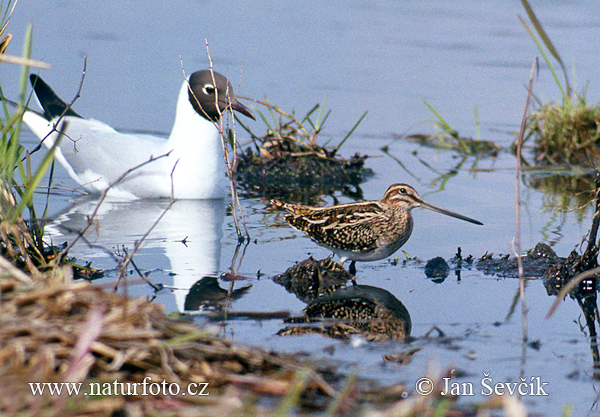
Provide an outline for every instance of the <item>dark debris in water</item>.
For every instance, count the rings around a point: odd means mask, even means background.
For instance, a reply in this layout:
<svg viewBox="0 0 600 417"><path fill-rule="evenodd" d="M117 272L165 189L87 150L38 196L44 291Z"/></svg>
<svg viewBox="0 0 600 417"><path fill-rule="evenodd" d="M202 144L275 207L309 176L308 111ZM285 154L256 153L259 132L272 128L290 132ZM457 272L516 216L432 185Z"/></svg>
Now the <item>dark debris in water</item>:
<svg viewBox="0 0 600 417"><path fill-rule="evenodd" d="M331 195L340 190L343 195L356 199L362 199L362 191L359 186L368 177L372 175L372 170L364 166L367 157L356 154L349 159L343 158L323 149L321 153L313 152L294 152L287 150L279 150L270 152L265 156L248 147L245 152L240 154L236 174L239 186L243 189L242 194L267 198L280 198L290 201L307 202L321 195Z"/></svg>
<svg viewBox="0 0 600 417"><path fill-rule="evenodd" d="M522 257L523 262L524 276L528 278L542 278L550 266L561 260L552 249L547 245L543 243L538 243L535 248ZM487 275L493 275L503 277L518 278L518 267L516 258L507 256L495 258L492 256L484 256L476 262L476 268Z"/></svg>
<svg viewBox="0 0 600 417"><path fill-rule="evenodd" d="M330 257L317 262L312 256L307 259L289 268L284 272L274 277L272 281L285 287L287 291L294 294L303 302L309 303L321 295L342 287L353 278L341 265L335 262Z"/></svg>
<svg viewBox="0 0 600 417"><path fill-rule="evenodd" d="M450 267L446 261L441 257L437 257L427 261L425 268L425 273L428 278L445 278L449 275Z"/></svg>
<svg viewBox="0 0 600 417"><path fill-rule="evenodd" d="M104 271L99 269L93 268L91 266L91 262L87 263L83 265L76 264L75 262L70 262L73 269L73 275L74 279L83 279L91 281L104 277Z"/></svg>

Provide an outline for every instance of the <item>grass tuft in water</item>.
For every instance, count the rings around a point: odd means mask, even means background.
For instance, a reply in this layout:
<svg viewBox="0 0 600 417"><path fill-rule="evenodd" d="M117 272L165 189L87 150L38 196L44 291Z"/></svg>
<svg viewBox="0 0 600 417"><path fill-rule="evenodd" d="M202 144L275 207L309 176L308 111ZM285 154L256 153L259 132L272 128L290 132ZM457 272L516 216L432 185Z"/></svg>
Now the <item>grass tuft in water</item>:
<svg viewBox="0 0 600 417"><path fill-rule="evenodd" d="M596 161L600 154L600 105L588 103L584 92L580 94L574 94L571 89L567 72L560 56L535 14L527 0L521 0L538 37L523 18L519 18L540 52L552 74L556 84L562 95L562 100L558 102L542 103L538 99L538 109L529 115L527 122L527 133L525 140L533 137L535 141L534 149L537 163L543 165L567 164L588 167L596 167ZM564 79L564 86L554 67L556 63L561 67ZM550 57L554 59L554 64Z"/></svg>
<svg viewBox="0 0 600 417"><path fill-rule="evenodd" d="M600 106L587 103L584 95L576 95L574 99L566 98L560 103L546 103L530 115L527 122L528 133L527 138L533 136L536 142L535 146L536 162L545 165L564 164L586 166L595 166L600 154Z"/></svg>
<svg viewBox="0 0 600 417"><path fill-rule="evenodd" d="M53 151L48 152L38 167L33 168L28 154L19 142L23 114L28 100L27 83L30 65L36 63L31 60L32 30L31 24L26 31L22 57L10 57L4 54L13 36L5 33L14 5L11 1L1 5L3 20L0 24L0 51L3 55L3 61L7 56L9 62L21 65L22 69L19 84L20 89L18 102L9 105L0 87L3 114L0 118L0 253L15 265L33 274L39 273L39 269L46 267L47 261L55 255L43 241L43 222L39 222L33 203L33 195L52 162ZM27 209L30 221L26 224L22 217Z"/></svg>

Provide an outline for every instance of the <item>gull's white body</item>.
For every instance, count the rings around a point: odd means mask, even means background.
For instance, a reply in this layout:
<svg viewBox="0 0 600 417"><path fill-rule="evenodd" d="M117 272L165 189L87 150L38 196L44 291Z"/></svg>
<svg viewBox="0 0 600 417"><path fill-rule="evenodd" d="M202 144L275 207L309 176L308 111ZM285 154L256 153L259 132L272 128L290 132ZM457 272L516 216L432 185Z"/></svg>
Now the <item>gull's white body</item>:
<svg viewBox="0 0 600 417"><path fill-rule="evenodd" d="M188 84L185 80L180 91L175 122L169 139L147 135L119 133L101 121L70 116L62 118L66 126L55 156L71 177L91 193L101 193L127 171L151 159L169 153L169 156L154 161L128 174L124 180L109 190L109 196L125 199L170 197L172 192L176 199L204 199L223 198L225 173L221 140L215 123L200 116L193 108L188 98ZM57 120L48 121L36 112L27 111L22 119L40 139L45 138L52 129ZM43 141L50 148L59 134L55 131Z"/></svg>

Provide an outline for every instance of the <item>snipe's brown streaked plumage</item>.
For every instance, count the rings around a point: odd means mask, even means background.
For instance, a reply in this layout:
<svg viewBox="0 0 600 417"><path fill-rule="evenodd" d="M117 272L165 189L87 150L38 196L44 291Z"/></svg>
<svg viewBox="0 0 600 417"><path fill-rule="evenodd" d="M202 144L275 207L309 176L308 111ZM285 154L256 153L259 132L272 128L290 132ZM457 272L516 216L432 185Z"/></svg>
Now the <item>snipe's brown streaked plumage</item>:
<svg viewBox="0 0 600 417"><path fill-rule="evenodd" d="M291 226L304 232L318 244L331 250L339 256L342 264L347 260L352 260L350 269L353 273L355 261L376 261L390 256L406 243L412 233L413 225L411 210L417 207L422 207L475 224L482 225L479 221L435 206L422 200L414 188L406 184L393 184L387 190L381 200L344 204L327 207L314 207L296 204L290 204L275 200L270 201L273 207L285 209L288 213L285 218Z"/></svg>

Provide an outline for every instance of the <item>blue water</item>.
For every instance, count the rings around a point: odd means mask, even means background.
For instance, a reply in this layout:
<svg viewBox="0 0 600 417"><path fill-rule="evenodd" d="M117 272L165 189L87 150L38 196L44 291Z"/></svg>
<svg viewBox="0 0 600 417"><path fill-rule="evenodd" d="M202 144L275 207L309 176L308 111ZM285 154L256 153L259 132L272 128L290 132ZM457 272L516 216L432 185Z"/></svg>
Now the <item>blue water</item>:
<svg viewBox="0 0 600 417"><path fill-rule="evenodd" d="M243 96L271 100L284 109L302 114L325 99L332 112L321 138L338 142L366 110L368 115L342 149L346 157L358 152L373 156L366 162L376 175L362 186L365 199L379 199L390 183L409 182L431 203L483 221L486 226L479 227L424 210L414 210L415 231L403 250L423 261L438 256L449 259L460 245L464 254L510 254L515 233L515 159L508 151L493 157L463 159L455 153L424 148L392 138L409 132L433 133L432 115L420 99L424 98L463 136L476 136L474 107L478 109L481 136L506 147L512 142L523 112L526 85L532 61L539 53L516 16L527 16L518 1L508 1L336 2L251 2L184 1L166 2L20 1L8 30L15 36L8 52L18 55L27 23L33 23L33 57L53 65L41 74L67 102L77 92L86 55L88 59L84 88L74 107L80 114L101 120L119 129L170 132L177 93L183 79L182 64L188 74L208 65L205 39L209 44L215 70L228 75ZM221 332L225 337L286 352L307 351L318 357L330 357L347 370L386 383L405 382L409 388L433 366L443 371L454 367L468 374L458 381L479 384L485 372L490 372L495 382L517 381L521 371L520 313L503 324L518 286L517 280L487 276L470 269L437 285L426 278L419 262L395 266L386 260L358 265L359 282L387 289L405 304L412 317L414 337L422 335L435 325L453 340L450 344L418 339L412 346L421 348L409 365L383 364L382 356L412 347L390 342L354 345L317 336L279 337L274 334L284 326L279 320L225 322ZM253 285L248 294L232 304L233 311L300 311L304 304L268 279L310 255L323 259L330 254L299 233L288 228L257 199L243 199L242 205L253 242L235 259L237 236L225 202L178 202L148 238L134 261L154 282L177 288L188 287L204 275L228 271L231 267ZM580 329L581 314L576 304L568 298L551 320L543 319L554 298L548 297L540 281L527 285L529 337L540 341L540 350L528 349L523 373L547 381L549 397L523 397L529 412L559 416L565 403L574 406L573 415L599 414L594 404L599 384L593 379L587 332ZM537 2L532 4L561 55L577 91L587 86L587 98L598 102L600 70L597 64L600 19L594 2ZM117 248L125 244L130 250L166 208L166 202L139 202L106 204L88 238L74 247L71 254L115 276ZM521 240L525 250L545 240L563 257L580 243L590 222L589 211L556 211L556 200L522 184ZM560 92L543 61L533 92L544 100L558 100ZM5 95L15 97L19 68L3 63L0 68ZM80 206L59 218L60 225L80 228L93 203ZM159 292L158 299L170 311L181 311L185 290ZM64 213L74 195L65 191L51 200L51 214ZM60 170L55 184L69 190L75 184ZM73 239L57 226L50 229L56 242ZM132 285L128 293L150 295L145 285ZM485 400L485 396L459 398L464 403ZM256 132L265 132L260 121L249 124ZM35 138L27 131L23 138L33 144ZM380 150L389 144L389 156Z"/></svg>

